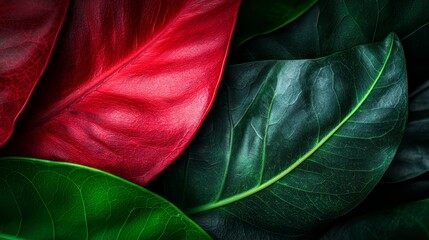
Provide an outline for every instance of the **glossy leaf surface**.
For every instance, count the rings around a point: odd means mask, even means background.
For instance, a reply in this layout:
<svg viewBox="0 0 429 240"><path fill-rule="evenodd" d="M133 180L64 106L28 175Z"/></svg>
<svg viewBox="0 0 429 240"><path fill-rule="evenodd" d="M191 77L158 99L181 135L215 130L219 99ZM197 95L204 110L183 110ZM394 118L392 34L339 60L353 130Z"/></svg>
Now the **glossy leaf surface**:
<svg viewBox="0 0 429 240"><path fill-rule="evenodd" d="M233 47L237 47L246 41L256 36L269 33L286 25L300 16L312 6L314 5L317 0L277 0L268 2L261 0L244 0L240 9L233 41Z"/></svg>
<svg viewBox="0 0 429 240"><path fill-rule="evenodd" d="M294 59L311 58L323 56L359 45L382 40L388 33L393 32L397 33L404 48L407 61L408 72L413 82L409 83L413 87L420 85L415 81L423 81L429 78L429 74L427 70L429 50L429 16L426 11L429 7L429 0L397 0L393 1L387 0L380 0L376 1L370 0L357 1L353 0L319 0L317 4L301 17L292 23L274 33L256 38L248 42L234 53L235 62L243 62L255 60L274 59Z"/></svg>
<svg viewBox="0 0 429 240"><path fill-rule="evenodd" d="M16 122L18 118L46 67L49 60L58 35L65 18L68 6L68 0L13 0L13 1L0 1L0 146L4 145L12 134Z"/></svg>
<svg viewBox="0 0 429 240"><path fill-rule="evenodd" d="M383 178L383 181L388 182L401 182L421 175L429 171L429 81L428 81L418 89L411 94L410 93L409 116L409 120L402 143L394 160Z"/></svg>
<svg viewBox="0 0 429 240"><path fill-rule="evenodd" d="M94 169L72 164L34 159L9 157L0 159L0 233L0 238L11 239L153 239L211 239L204 231L169 202L143 188L112 175Z"/></svg>
<svg viewBox="0 0 429 240"><path fill-rule="evenodd" d="M34 96L19 132L5 151L9 154L13 154L78 163L110 172L142 185L146 184L174 161L188 145L212 105L221 77L240 1L219 0L209 3L200 0L182 1L173 0L143 1L111 1L95 0L91 1L72 1L70 13L51 64Z"/></svg>
<svg viewBox="0 0 429 240"><path fill-rule="evenodd" d="M380 240L385 239L429 239L429 199L424 201L412 202L392 208L369 213L360 216L356 218L332 228L322 239L369 239L367 240L374 239Z"/></svg>
<svg viewBox="0 0 429 240"><path fill-rule="evenodd" d="M258 239L306 238L327 222L345 213L362 201L378 182L390 163L397 149L404 129L407 110L407 87L405 61L399 40L392 33L383 43L361 46L329 56L313 60L284 60L260 61L229 66L215 106L186 154L170 169L163 176L165 196L189 214L204 228L218 239L234 239L237 234Z"/></svg>

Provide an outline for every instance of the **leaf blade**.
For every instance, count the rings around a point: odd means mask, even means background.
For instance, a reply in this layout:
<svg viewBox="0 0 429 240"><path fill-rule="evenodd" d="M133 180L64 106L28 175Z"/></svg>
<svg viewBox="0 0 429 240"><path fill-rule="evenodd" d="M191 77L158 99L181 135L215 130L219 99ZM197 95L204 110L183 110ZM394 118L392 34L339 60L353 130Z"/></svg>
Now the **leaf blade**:
<svg viewBox="0 0 429 240"><path fill-rule="evenodd" d="M36 159L13 157L0 159L0 168L1 174L0 189L5 190L0 198L2 203L2 219L0 220L1 234L13 238L61 239L90 238L121 238L130 237L136 239L141 237L147 239L169 239L173 237L180 239L194 238L211 239L206 233L175 207L165 200L141 187L126 181L120 178L98 170L73 164ZM11 203L15 203L18 211L12 207L7 208Z"/></svg>
<svg viewBox="0 0 429 240"><path fill-rule="evenodd" d="M19 132L5 151L9 155L22 155L78 163L108 171L143 185L150 181L174 161L183 151L192 139L211 106L222 75L240 1L233 2L224 0L206 6L201 0L187 1L128 1L108 2L104 1L72 2L71 13L52 63L32 101ZM220 20L226 24L218 24ZM42 90L51 92L46 94Z"/></svg>
<svg viewBox="0 0 429 240"><path fill-rule="evenodd" d="M0 59L0 63L2 66L0 70L0 147L4 145L12 135L17 119L21 114L29 99L35 87L46 68L65 18L68 7L68 1L45 1L42 3L36 1L2 2L0 13L1 18L0 25L1 32Z"/></svg>
<svg viewBox="0 0 429 240"><path fill-rule="evenodd" d="M217 104L190 148L189 153L163 176L166 197L193 215L195 220L217 238L233 239L238 228L246 234L255 234L261 238L305 238L314 230L348 211L364 199L380 179L394 155L404 128L406 117L406 75L402 49L397 38L391 35L382 43L359 47L319 59L290 61L261 61L230 66ZM232 148L232 153L222 150Z"/></svg>
<svg viewBox="0 0 429 240"><path fill-rule="evenodd" d="M424 0L410 1L403 0L397 1L366 1L358 2L337 0L333 1L321 0L308 11L292 23L268 35L256 38L246 43L239 49L232 54L233 63L238 63L256 60L281 59L292 59L313 58L327 55L353 47L357 45L380 41L390 32L395 32L401 39L408 63L408 74L410 78L410 89L414 89L429 77L425 68L427 63L426 56L429 52L429 45L424 41L429 35L429 18L424 9L429 7L428 2Z"/></svg>

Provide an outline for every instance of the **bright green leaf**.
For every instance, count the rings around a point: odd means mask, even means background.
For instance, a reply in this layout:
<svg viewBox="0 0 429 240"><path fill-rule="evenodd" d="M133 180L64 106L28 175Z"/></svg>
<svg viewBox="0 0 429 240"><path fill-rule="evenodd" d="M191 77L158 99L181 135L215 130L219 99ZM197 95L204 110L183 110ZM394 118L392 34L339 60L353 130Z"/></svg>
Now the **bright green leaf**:
<svg viewBox="0 0 429 240"><path fill-rule="evenodd" d="M101 171L73 164L25 158L8 157L0 159L0 238L9 239L153 239L211 239L208 235L174 206L165 200L143 188L117 177Z"/></svg>
<svg viewBox="0 0 429 240"><path fill-rule="evenodd" d="M323 227L325 223L342 215L362 201L379 181L395 154L403 133L407 111L407 86L405 62L401 45L397 37L392 33L384 42L370 45L359 46L352 49L314 60L282 60L260 61L230 66L227 70L215 105L188 151L164 176L164 186L167 197L187 212L204 228L217 238L234 239L238 236L251 236L255 239L276 239L308 237L313 231Z"/></svg>

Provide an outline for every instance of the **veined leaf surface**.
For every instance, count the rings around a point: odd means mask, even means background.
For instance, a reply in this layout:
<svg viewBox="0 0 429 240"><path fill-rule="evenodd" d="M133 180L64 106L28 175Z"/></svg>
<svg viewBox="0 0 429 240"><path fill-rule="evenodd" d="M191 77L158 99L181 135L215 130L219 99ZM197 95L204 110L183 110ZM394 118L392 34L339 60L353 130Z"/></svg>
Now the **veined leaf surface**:
<svg viewBox="0 0 429 240"><path fill-rule="evenodd" d="M16 121L23 110L34 88L44 72L52 53L53 49L66 15L68 7L68 0L13 0L13 1L0 1L0 147L5 144L13 132Z"/></svg>
<svg viewBox="0 0 429 240"><path fill-rule="evenodd" d="M401 45L397 37L392 34L381 43L360 46L322 58L311 60L278 60L253 62L229 66L216 104L187 153L164 175L165 196L180 207L215 237L221 239L233 239L239 234L258 239L306 238L326 223L344 214L363 200L378 182L392 160L403 134L407 111L407 86L405 62Z"/></svg>
<svg viewBox="0 0 429 240"><path fill-rule="evenodd" d="M223 71L240 1L219 0L210 2L199 0L150 0L142 1L124 0L114 1L94 0L90 1L72 1L71 10L58 43L52 62L33 97L19 130L5 150L6 154L26 156L71 162L93 167L112 173L142 185L150 181L174 161L187 147L212 105Z"/></svg>
<svg viewBox="0 0 429 240"><path fill-rule="evenodd" d="M244 62L256 60L313 58L327 55L342 50L348 49L357 45L380 41L391 32L397 33L404 48L407 64L407 68L411 87L415 88L423 81L429 78L429 74L427 70L429 50L429 16L426 11L429 7L429 1L425 0L364 0L360 1L350 0L319 0L317 4L302 16L290 24L273 33L255 38L247 42L233 54L234 62Z"/></svg>
<svg viewBox="0 0 429 240"><path fill-rule="evenodd" d="M204 231L169 202L141 187L117 177L98 170L72 164L35 159L9 157L0 159L0 238L5 239L211 239Z"/></svg>

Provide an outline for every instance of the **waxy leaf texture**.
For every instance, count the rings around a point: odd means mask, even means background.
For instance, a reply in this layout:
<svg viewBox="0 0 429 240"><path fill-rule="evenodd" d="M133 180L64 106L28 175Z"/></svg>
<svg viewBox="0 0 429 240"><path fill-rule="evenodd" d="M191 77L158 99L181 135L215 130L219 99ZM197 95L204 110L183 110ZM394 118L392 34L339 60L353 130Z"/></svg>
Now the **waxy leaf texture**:
<svg viewBox="0 0 429 240"><path fill-rule="evenodd" d="M48 161L37 159L11 157L9 158L0 158L0 239L178 239L211 239L204 231L169 202L141 187L112 175L95 169L68 163Z"/></svg>
<svg viewBox="0 0 429 240"><path fill-rule="evenodd" d="M150 181L174 161L187 147L212 105L223 71L240 1L218 0L209 2L202 0L157 0L137 1L127 0L111 1L97 0L85 1L71 1L70 11L51 63L32 99L20 128L5 151L10 154L71 162L98 168L143 185Z"/></svg>
<svg viewBox="0 0 429 240"><path fill-rule="evenodd" d="M163 175L165 197L176 204L212 235L219 239L235 239L238 235L250 236L254 239L292 239L307 238L325 226L330 221L348 212L365 198L378 182L388 167L398 147L405 127L407 112L407 78L403 50L396 35L391 34L382 43L359 46L349 50L313 60L272 60L251 62L229 66L215 105L189 149L177 163Z"/></svg>
<svg viewBox="0 0 429 240"><path fill-rule="evenodd" d="M26 105L33 90L46 68L67 12L68 6L68 0L12 0L12 1L0 1L0 147L5 144L13 132L16 121Z"/></svg>

